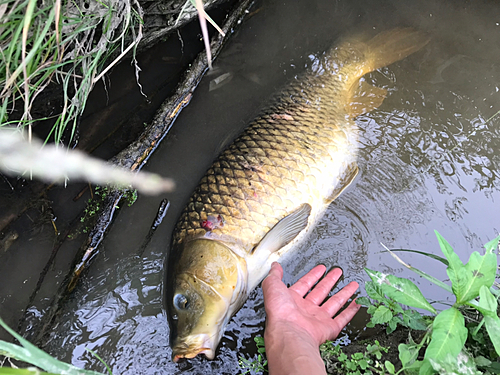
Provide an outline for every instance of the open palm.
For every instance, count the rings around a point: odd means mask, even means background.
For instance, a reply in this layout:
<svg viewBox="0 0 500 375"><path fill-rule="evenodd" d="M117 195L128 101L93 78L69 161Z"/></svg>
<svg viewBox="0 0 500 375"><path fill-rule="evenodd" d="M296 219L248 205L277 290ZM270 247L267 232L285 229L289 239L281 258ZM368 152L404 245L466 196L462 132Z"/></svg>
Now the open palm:
<svg viewBox="0 0 500 375"><path fill-rule="evenodd" d="M287 332L298 332L302 337L307 336L318 346L327 340L334 340L347 323L353 318L360 306L353 301L348 307L333 319L332 318L356 291L359 286L357 282L351 282L340 291L323 303L343 272L338 268L334 269L321 279L327 269L321 264L315 267L288 289L282 281L283 269L278 263L273 263L269 274L262 284L264 295L265 308L267 316L266 329L278 330L282 333ZM320 279L319 283L314 286Z"/></svg>

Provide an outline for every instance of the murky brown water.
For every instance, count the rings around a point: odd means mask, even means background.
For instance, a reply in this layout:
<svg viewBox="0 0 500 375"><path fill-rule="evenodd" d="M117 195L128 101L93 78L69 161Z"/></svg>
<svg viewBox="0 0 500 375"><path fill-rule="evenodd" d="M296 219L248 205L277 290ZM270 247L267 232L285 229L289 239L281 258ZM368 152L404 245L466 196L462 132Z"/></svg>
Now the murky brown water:
<svg viewBox="0 0 500 375"><path fill-rule="evenodd" d="M492 1L418 1L304 0L256 2L253 11L216 62L214 71L206 76L196 91L190 105L181 113L170 134L152 158L148 169L176 179L179 190L164 197L140 197L133 206L122 209L88 274L67 303L48 347L51 353L78 366L103 370L103 366L83 348L95 350L117 374L238 373L238 356L253 352L253 336L261 333L264 316L261 290L257 289L229 325L216 360L194 359L179 365L170 362L167 321L162 309L163 260L173 225L194 187L220 149L242 129L269 95L308 65L340 36L362 31L375 33L395 27L410 26L429 32L433 40L421 51L366 78L389 89L390 94L380 108L355 120L361 129L360 176L331 206L300 253L284 265L286 282L292 282L318 263L343 267L346 282L366 280L364 266L413 279L430 300L446 301L448 296L402 268L381 246L439 252L433 230L438 230L456 249L463 260L499 233L498 218L500 146L500 116L495 116L500 109L500 6ZM141 258L135 256L149 229L161 200L166 197L171 201L170 211ZM403 254L404 259L441 279L446 279L445 269L438 263L417 255ZM209 92L211 80L229 72L232 80Z"/></svg>

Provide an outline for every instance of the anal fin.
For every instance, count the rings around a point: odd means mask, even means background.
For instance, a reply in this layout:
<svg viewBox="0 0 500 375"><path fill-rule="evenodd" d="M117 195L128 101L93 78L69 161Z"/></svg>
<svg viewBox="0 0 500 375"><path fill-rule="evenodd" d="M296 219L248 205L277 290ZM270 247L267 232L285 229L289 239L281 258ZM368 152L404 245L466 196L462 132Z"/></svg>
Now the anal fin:
<svg viewBox="0 0 500 375"><path fill-rule="evenodd" d="M279 221L264 237L254 249L252 253L257 254L261 252L272 253L278 251L292 241L301 231L307 227L308 221L311 211L311 206L305 202L300 207L290 214Z"/></svg>
<svg viewBox="0 0 500 375"><path fill-rule="evenodd" d="M379 107L387 96L387 90L385 89L376 87L362 80L351 88L349 97L347 102L348 106L347 110L351 118L354 118L362 114L367 113Z"/></svg>

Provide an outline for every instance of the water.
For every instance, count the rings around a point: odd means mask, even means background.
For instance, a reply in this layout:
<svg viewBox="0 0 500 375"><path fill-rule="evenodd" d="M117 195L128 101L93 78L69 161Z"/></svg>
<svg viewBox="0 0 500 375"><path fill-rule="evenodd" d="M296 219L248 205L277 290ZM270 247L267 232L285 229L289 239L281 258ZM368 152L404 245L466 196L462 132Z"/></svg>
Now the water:
<svg viewBox="0 0 500 375"><path fill-rule="evenodd" d="M255 351L252 337L263 332L264 313L261 289L256 290L230 323L214 362L197 358L181 364L171 363L167 323L161 304L164 253L168 245L173 224L196 184L215 156L252 118L269 95L311 63L340 36L360 32L376 32L396 27L411 26L429 33L433 40L423 50L365 78L389 89L389 96L380 108L356 119L361 131L360 176L329 208L300 253L284 265L286 282L291 283L318 263L343 267L345 278L342 285L354 280L362 283L367 279L363 267L412 278L430 300L451 301L450 296L407 271L382 249L382 245L440 253L433 230L439 231L457 251L462 260L498 234L498 182L500 134L500 116L494 116L500 109L500 65L497 52L500 41L500 9L491 1L391 1L304 0L256 2L248 17L216 62L213 74L209 73L199 85L189 106L181 113L170 134L153 157L147 169L175 179L178 185L176 192L160 197L140 197L132 207L123 207L103 245L100 254L64 308L47 347L57 357L86 368L104 370L103 366L84 349L94 349L117 374L231 374L238 373L238 356L251 357ZM166 197L171 201L170 211L141 258L135 255L147 234L161 200ZM407 262L441 279L446 279L444 266L423 256L400 253ZM210 81L227 72L231 79L210 92Z"/></svg>

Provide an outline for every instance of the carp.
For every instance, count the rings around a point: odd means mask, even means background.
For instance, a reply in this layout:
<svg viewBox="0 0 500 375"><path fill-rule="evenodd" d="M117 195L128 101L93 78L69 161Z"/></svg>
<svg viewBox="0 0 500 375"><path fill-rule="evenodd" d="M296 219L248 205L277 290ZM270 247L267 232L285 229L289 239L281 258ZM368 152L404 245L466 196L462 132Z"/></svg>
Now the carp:
<svg viewBox="0 0 500 375"><path fill-rule="evenodd" d="M404 58L422 48L428 41L426 34L412 29L396 29L381 33L370 39L359 37L345 39L318 58L306 72L296 78L280 91L247 127L217 158L201 180L175 226L167 266L165 286L165 300L170 328L170 341L173 361L202 354L212 360L229 319L245 302L249 294L269 272L271 263L291 255L300 245L329 205L354 179L359 171L356 163L358 130L353 120L356 116L377 108L386 96L387 90L370 85L361 78L366 74Z"/></svg>

